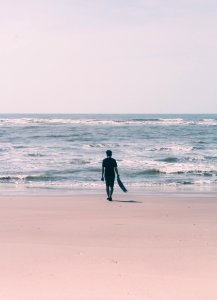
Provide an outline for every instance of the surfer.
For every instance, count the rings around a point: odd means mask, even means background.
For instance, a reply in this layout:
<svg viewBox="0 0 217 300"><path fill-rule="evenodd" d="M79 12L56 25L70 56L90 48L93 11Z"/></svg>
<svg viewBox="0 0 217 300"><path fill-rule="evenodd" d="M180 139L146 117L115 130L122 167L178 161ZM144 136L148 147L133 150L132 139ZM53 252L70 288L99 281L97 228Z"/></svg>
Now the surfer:
<svg viewBox="0 0 217 300"><path fill-rule="evenodd" d="M112 152L111 150L107 150L106 152L107 158L104 159L102 163L102 177L101 179L103 182L105 177L106 186L106 190L108 198L107 199L107 200L112 201L112 196L114 188L115 174L116 172L118 178L119 176L118 170L117 168L117 164L116 160L112 158Z"/></svg>

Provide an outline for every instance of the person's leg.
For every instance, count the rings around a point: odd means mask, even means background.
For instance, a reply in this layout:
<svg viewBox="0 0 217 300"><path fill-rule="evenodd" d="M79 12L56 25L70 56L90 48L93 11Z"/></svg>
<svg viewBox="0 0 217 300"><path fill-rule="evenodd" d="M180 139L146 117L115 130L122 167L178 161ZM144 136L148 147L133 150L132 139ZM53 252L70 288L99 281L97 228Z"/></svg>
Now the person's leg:
<svg viewBox="0 0 217 300"><path fill-rule="evenodd" d="M106 189L107 196L107 200L109 200L110 191L109 190L109 178L107 177L105 177Z"/></svg>
<svg viewBox="0 0 217 300"><path fill-rule="evenodd" d="M108 200L110 196L109 186L107 185L106 185L107 199Z"/></svg>
<svg viewBox="0 0 217 300"><path fill-rule="evenodd" d="M108 196L107 200L110 200L111 202L112 198L114 183L114 178L109 176L109 177L104 178L106 179L106 188L107 196Z"/></svg>
<svg viewBox="0 0 217 300"><path fill-rule="evenodd" d="M112 196L114 188L113 187L112 185L110 188L110 193L109 197L112 201Z"/></svg>
<svg viewBox="0 0 217 300"><path fill-rule="evenodd" d="M110 184L110 193L109 198L111 202L112 198L112 197L114 189L114 182L115 178L113 177L111 177Z"/></svg>

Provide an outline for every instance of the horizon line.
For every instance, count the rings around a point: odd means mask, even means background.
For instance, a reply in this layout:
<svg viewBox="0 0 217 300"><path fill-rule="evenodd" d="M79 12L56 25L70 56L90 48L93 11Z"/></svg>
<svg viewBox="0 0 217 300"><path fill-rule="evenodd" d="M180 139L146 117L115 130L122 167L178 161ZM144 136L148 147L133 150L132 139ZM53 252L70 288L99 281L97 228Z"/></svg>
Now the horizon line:
<svg viewBox="0 0 217 300"><path fill-rule="evenodd" d="M91 112L89 113L85 112L81 112L77 113L73 112L66 113L66 112L25 112L0 112L0 115L201 115L208 114L213 115L217 114L217 112L212 113L210 112L205 112L201 113L193 112L189 113L175 112L170 113L168 112L158 113L160 112L152 113L144 113L135 113L137 112L129 113L126 112L122 113L110 113L112 112L106 113L97 113Z"/></svg>

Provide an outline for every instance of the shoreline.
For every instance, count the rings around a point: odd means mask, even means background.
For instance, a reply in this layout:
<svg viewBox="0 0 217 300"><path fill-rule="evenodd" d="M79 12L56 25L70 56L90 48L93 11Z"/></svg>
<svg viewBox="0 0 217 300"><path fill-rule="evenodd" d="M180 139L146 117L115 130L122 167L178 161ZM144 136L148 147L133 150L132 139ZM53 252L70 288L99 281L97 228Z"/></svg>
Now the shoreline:
<svg viewBox="0 0 217 300"><path fill-rule="evenodd" d="M91 197L95 196L99 196L106 197L106 190L100 189L102 190L72 190L68 191L54 190L49 190L45 192L44 190L30 190L26 191L20 190L15 190L11 191L7 190L1 190L0 198L5 197L76 197L81 195L85 197L90 195ZM202 190L204 191L182 190L169 191L149 190L139 190L129 191L125 193L115 189L113 196L121 198L136 197L141 197L139 196L146 197L170 197L168 198L175 197L212 197L217 198L217 191L210 191Z"/></svg>

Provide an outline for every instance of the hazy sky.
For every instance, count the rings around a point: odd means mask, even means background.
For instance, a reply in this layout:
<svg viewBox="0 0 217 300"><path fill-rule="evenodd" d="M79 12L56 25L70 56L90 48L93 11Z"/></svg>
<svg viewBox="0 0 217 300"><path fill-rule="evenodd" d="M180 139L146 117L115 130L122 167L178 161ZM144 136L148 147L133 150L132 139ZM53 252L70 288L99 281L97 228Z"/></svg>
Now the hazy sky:
<svg viewBox="0 0 217 300"><path fill-rule="evenodd" d="M175 113L217 113L217 0L60 0L0 0L0 112L26 113L30 112L37 113Z"/></svg>

